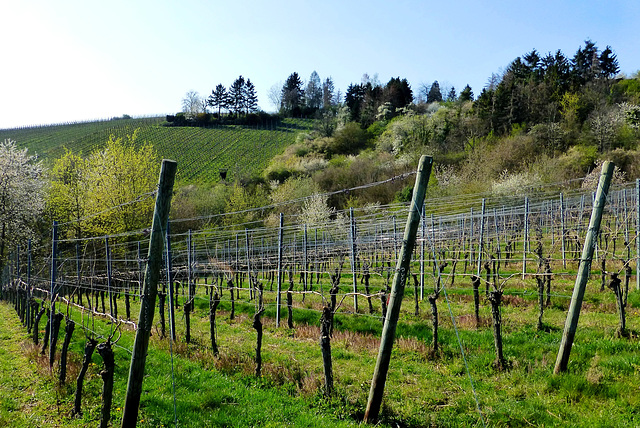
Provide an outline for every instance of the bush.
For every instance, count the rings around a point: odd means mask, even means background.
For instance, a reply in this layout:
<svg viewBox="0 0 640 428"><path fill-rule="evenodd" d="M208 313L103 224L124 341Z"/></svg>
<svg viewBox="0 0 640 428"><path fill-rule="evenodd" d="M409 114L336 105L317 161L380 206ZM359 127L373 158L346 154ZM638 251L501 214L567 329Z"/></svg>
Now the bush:
<svg viewBox="0 0 640 428"><path fill-rule="evenodd" d="M356 154L358 153L367 146L369 139L366 131L362 129L358 123L350 122L335 132L332 143L328 148L331 155L336 154Z"/></svg>

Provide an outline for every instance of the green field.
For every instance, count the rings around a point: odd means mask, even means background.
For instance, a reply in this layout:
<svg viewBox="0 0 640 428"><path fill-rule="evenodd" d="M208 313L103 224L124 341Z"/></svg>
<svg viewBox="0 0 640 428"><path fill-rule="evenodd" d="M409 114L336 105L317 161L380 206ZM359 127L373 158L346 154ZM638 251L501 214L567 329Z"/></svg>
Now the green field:
<svg viewBox="0 0 640 428"><path fill-rule="evenodd" d="M102 146L110 136L125 137L138 130L137 142L141 144L148 142L154 146L160 158L169 158L177 161L179 166L178 179L182 184L194 183L202 184L220 181L220 170L227 169L227 180L260 174L272 158L294 142L298 132L310 129L313 121L304 119L287 119L258 126L223 125L209 128L191 127L168 127L163 117L156 118L126 119L0 130L0 140L11 139L17 142L18 146L28 148L31 153L35 153L48 164L65 153L65 147L75 152L85 155Z"/></svg>

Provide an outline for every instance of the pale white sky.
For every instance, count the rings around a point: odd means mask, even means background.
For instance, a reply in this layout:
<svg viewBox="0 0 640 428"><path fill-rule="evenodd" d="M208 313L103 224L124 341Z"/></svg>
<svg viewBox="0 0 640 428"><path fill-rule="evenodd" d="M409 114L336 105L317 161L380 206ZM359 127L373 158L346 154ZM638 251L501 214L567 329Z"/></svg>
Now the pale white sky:
<svg viewBox="0 0 640 428"><path fill-rule="evenodd" d="M617 55L622 73L631 74L640 69L640 49L637 26L640 21L640 3L636 0L546 0L530 1L508 0L454 0L434 2L423 0L360 0L290 1L120 0L98 2L83 0L20 0L0 4L0 128L106 118L128 114L134 116L179 112L184 94L192 89L207 97L219 82L228 87L239 74L254 81L262 110L274 110L267 96L268 89L296 70L305 81L315 69L323 80L330 75L343 94L350 83L359 83L363 74L377 75L383 84L393 77L408 78L416 95L421 85L438 80L443 86L453 85L459 92L468 82L477 96L491 75L507 66L513 59L535 49L543 54L560 49L570 58L588 37L602 50L609 44Z"/></svg>

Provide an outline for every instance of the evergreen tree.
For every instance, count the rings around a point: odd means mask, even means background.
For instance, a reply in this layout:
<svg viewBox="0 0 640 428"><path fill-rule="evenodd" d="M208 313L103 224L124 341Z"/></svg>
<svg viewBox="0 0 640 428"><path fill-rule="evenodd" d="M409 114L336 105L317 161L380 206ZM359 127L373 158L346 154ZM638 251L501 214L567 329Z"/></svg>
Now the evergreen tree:
<svg viewBox="0 0 640 428"><path fill-rule="evenodd" d="M605 50L602 51L599 58L600 68L602 76L606 79L613 77L619 72L619 66L618 62L617 57L613 52L610 46L606 46Z"/></svg>
<svg viewBox="0 0 640 428"><path fill-rule="evenodd" d="M442 102L443 98L441 93L440 86L437 80L435 81L434 81L430 88L428 93L426 102L428 103L437 102Z"/></svg>
<svg viewBox="0 0 640 428"><path fill-rule="evenodd" d="M293 72L287 79L282 89L282 101L281 110L287 115L295 116L301 113L302 102L304 94L303 87L303 83L297 72Z"/></svg>
<svg viewBox="0 0 640 428"><path fill-rule="evenodd" d="M245 80L241 74L233 83L229 89L228 98L228 105L231 110L237 115L241 114L245 109L246 100L245 99Z"/></svg>
<svg viewBox="0 0 640 428"><path fill-rule="evenodd" d="M452 86L448 94L447 95L447 99L445 99L449 102L455 102L457 99L457 94L455 89L456 88Z"/></svg>
<svg viewBox="0 0 640 428"><path fill-rule="evenodd" d="M309 81L304 92L305 102L306 107L311 110L314 111L320 108L323 100L323 90L320 78L317 72L313 71L310 76Z"/></svg>
<svg viewBox="0 0 640 428"><path fill-rule="evenodd" d="M333 81L331 77L327 77L323 83L322 88L322 99L323 109L327 110L331 107L336 104L334 101L335 94L334 93L335 89Z"/></svg>
<svg viewBox="0 0 640 428"><path fill-rule="evenodd" d="M350 84L347 90L345 97L345 104L349 109L351 116L351 120L359 120L361 113L363 102L364 102L365 90L364 86L360 84Z"/></svg>
<svg viewBox="0 0 640 428"><path fill-rule="evenodd" d="M258 99L255 87L253 83L247 78L245 86L245 105L247 113L252 113L258 111Z"/></svg>
<svg viewBox="0 0 640 428"><path fill-rule="evenodd" d="M471 87L467 84L463 89L460 94L458 100L462 102L469 101L473 101L474 97L474 95Z"/></svg>
<svg viewBox="0 0 640 428"><path fill-rule="evenodd" d="M406 78L401 79L398 77L396 78L391 78L385 87L384 92L384 101L388 102L391 104L393 112L397 109L405 107L413 102L413 94L410 86Z"/></svg>
<svg viewBox="0 0 640 428"><path fill-rule="evenodd" d="M218 108L218 116L220 119L221 109L227 108L228 95L226 88L222 84L218 84L211 94L208 98L208 105L214 108Z"/></svg>

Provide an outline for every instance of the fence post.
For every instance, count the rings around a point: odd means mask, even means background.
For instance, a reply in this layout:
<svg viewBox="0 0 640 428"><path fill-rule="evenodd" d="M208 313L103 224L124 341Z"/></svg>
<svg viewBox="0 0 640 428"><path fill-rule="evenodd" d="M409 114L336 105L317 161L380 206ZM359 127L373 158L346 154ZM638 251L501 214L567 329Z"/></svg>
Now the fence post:
<svg viewBox="0 0 640 428"><path fill-rule="evenodd" d="M566 371L570 353L576 330L587 281L589 276L592 259L597 237L599 233L601 220L614 168L614 164L606 160L602 166L602 170L598 186L588 230L585 239L582 254L571 301L567 317L560 347L554 370L554 374Z"/></svg>
<svg viewBox="0 0 640 428"><path fill-rule="evenodd" d="M403 240L403 244L398 258L391 291L389 305L382 333L380 346L363 422L368 423L377 420L381 404L392 351L396 328L407 278L409 273L410 263L415 242L429 177L431 173L433 158L423 155L420 160L417 171L416 182L414 187L413 194Z"/></svg>
<svg viewBox="0 0 640 428"><path fill-rule="evenodd" d="M483 197L482 202L481 216L480 229L480 233L478 246L478 250L477 269L476 274L479 278L481 275L482 260L483 252L483 247L484 243L483 241L484 237L485 217L486 200Z"/></svg>
<svg viewBox="0 0 640 428"><path fill-rule="evenodd" d="M148 264L145 272L143 290L140 300L141 306L137 329L133 349L121 426L127 428L136 426L138 414L146 360L150 335L153 322L157 292L157 286L160 274L165 233L162 229L166 227L177 166L175 161L163 159L159 179L158 188L151 231L148 255Z"/></svg>
<svg viewBox="0 0 640 428"><path fill-rule="evenodd" d="M353 284L354 302L354 313L358 312L357 280L356 271L356 225L352 206L350 209L350 228L351 260L352 280Z"/></svg>
<svg viewBox="0 0 640 428"><path fill-rule="evenodd" d="M170 340L175 342L176 338L175 323L174 290L172 260L172 254L170 236L170 223L167 221L166 232L166 262L168 289L168 307L169 313L170 335ZM138 243L138 252L139 250L139 241Z"/></svg>
<svg viewBox="0 0 640 428"><path fill-rule="evenodd" d="M278 245L277 277L276 316L276 328L278 328L280 324L281 312L281 300L282 278L282 270L283 248L283 228L284 222L283 217L283 213L280 213L279 220Z"/></svg>
<svg viewBox="0 0 640 428"><path fill-rule="evenodd" d="M51 303L49 329L49 356L50 368L53 367L53 361L55 354L55 350L54 348L55 342L53 337L54 327L53 319L55 315L55 304L58 288L56 283L57 273L57 252L58 230L58 221L53 221L52 240L51 278L50 287L50 297Z"/></svg>
<svg viewBox="0 0 640 428"><path fill-rule="evenodd" d="M640 262L640 179L636 179L636 234L636 291L640 290L640 268L639 270Z"/></svg>
<svg viewBox="0 0 640 428"><path fill-rule="evenodd" d="M565 227L565 221L564 202L564 198L563 193L560 193L560 206L561 228L561 246L562 254L563 266L566 270L565 241L565 236L566 232Z"/></svg>
<svg viewBox="0 0 640 428"><path fill-rule="evenodd" d="M523 252L522 275L522 279L525 279L526 272L526 268L527 254L529 243L529 224L528 226L529 218L529 201L528 197L525 197L524 208L523 242Z"/></svg>

